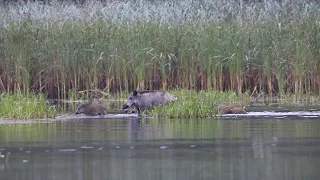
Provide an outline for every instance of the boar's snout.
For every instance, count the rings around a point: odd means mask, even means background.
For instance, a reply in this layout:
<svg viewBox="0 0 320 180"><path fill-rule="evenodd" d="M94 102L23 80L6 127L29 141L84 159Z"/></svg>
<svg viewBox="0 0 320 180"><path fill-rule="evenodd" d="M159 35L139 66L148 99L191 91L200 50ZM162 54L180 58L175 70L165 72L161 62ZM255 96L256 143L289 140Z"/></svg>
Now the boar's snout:
<svg viewBox="0 0 320 180"><path fill-rule="evenodd" d="M126 104L125 103L122 107L123 110L128 108L130 107Z"/></svg>

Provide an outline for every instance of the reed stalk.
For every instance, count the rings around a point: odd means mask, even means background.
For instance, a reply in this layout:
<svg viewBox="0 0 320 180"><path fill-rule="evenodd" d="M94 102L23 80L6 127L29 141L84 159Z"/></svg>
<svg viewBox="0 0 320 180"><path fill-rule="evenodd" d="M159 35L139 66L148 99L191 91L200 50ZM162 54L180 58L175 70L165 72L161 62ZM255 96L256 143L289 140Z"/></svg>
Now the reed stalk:
<svg viewBox="0 0 320 180"><path fill-rule="evenodd" d="M319 59L320 55L319 7L312 2L287 2L270 1L261 3L248 1L240 4L230 0L223 0L219 5L210 1L199 1L183 0L178 2L160 3L147 1L141 4L132 1L115 3L105 6L98 1L88 2L81 6L68 5L57 2L51 4L28 3L20 6L10 5L1 7L0 16L0 91L26 93L34 91L47 93L49 98L71 98L70 92L76 92L80 90L99 88L109 92L129 91L133 89L170 89L177 88L201 90L215 90L232 91L240 94L246 91L252 91L256 86L258 92L266 92L271 97L294 92L299 98L305 94L319 95ZM24 17L23 13L30 14L29 18ZM283 3L289 3L290 8Z"/></svg>

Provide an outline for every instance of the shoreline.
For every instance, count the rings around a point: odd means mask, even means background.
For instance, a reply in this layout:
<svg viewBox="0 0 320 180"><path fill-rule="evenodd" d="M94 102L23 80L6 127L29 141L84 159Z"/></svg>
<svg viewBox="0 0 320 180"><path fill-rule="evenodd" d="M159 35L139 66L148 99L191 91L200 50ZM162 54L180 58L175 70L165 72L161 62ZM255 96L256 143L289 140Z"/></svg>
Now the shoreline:
<svg viewBox="0 0 320 180"><path fill-rule="evenodd" d="M76 120L95 119L135 119L140 117L136 114L109 114L102 116L87 116L82 114L78 115L64 114L60 114L62 115L58 115L56 118L40 119L13 119L15 120L7 119L0 119L0 125L5 124L23 124L42 123L50 123L58 121Z"/></svg>
<svg viewBox="0 0 320 180"><path fill-rule="evenodd" d="M246 114L220 114L210 117L213 118L219 117L222 118L239 118L239 120L244 118L248 118L248 120L252 118L278 119L297 118L308 119L309 118L319 118L320 116L320 111L318 110L310 111L306 110L302 111L301 110L298 110L294 111L279 111L281 112L273 111L255 111L249 112ZM65 114L61 115L56 117L57 118L39 119L29 119L25 120L21 119L9 120L11 119L0 119L0 125L9 124L22 124L45 123L51 123L59 121L77 120L81 120L104 119L104 120L111 119L134 119L141 118L136 114L109 114L102 116L87 116L82 114L80 115L72 115ZM151 117L147 117L148 119Z"/></svg>
<svg viewBox="0 0 320 180"><path fill-rule="evenodd" d="M0 125L7 124L27 124L40 123L44 124L42 123L51 123L57 120L60 120L58 119L25 119L27 120L19 119L12 120L10 119L0 119Z"/></svg>

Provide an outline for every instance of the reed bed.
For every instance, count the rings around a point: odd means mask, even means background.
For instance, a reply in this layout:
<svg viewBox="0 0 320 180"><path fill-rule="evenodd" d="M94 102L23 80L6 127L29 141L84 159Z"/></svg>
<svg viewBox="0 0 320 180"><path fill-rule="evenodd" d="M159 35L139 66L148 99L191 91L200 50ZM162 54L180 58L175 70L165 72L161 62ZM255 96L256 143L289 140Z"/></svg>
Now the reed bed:
<svg viewBox="0 0 320 180"><path fill-rule="evenodd" d="M219 91L210 91L202 90L197 92L188 90L175 90L169 92L178 97L178 100L169 103L163 106L156 106L150 110L146 110L144 113L149 115L153 117L158 117L181 118L197 118L214 117L218 112L217 106L222 105L220 104L237 106L241 107L250 103L247 101L249 99L248 94L240 96L233 92L227 92L227 93Z"/></svg>
<svg viewBox="0 0 320 180"><path fill-rule="evenodd" d="M12 94L1 94L0 99L0 117L4 119L34 119L53 118L56 116L56 112L55 107L48 104L46 100L46 96L45 96L41 94L35 95L37 94L30 94L26 96L26 95L15 93L14 95Z"/></svg>
<svg viewBox="0 0 320 180"><path fill-rule="evenodd" d="M223 0L219 1L200 1L182 0L177 2L168 0L159 2L145 1L122 1L103 3L96 1L89 1L82 6L54 1L48 4L30 3L19 5L12 4L0 7L0 90L7 92L20 92L26 95L30 90L47 93L49 98L68 99L71 94L78 96L75 92L88 89L101 89L109 93L123 92L133 89L180 89L231 91L240 94L248 90L251 96L255 96L264 91L270 96L284 96L289 93L293 93L299 98L319 94L320 76L320 44L319 7L315 1L242 1Z"/></svg>

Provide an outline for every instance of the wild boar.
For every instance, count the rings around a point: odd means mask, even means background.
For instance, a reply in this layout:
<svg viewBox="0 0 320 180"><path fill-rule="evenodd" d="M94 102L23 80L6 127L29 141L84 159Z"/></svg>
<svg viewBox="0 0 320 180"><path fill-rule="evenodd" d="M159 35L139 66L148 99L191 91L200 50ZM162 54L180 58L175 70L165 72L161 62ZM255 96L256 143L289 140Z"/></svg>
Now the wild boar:
<svg viewBox="0 0 320 180"><path fill-rule="evenodd" d="M126 113L129 114L137 113L137 108L135 106L132 106L130 107L122 110Z"/></svg>
<svg viewBox="0 0 320 180"><path fill-rule="evenodd" d="M94 101L82 104L78 107L75 113L76 115L79 114L84 114L90 116L106 115L107 114L107 110L106 105L104 105L100 102L94 100Z"/></svg>
<svg viewBox="0 0 320 180"><path fill-rule="evenodd" d="M122 109L125 110L133 106L137 108L138 114L142 114L140 110L147 109L157 105L163 105L172 101L177 100L177 97L175 97L169 93L164 91L150 90L141 91L139 92L135 90L133 90L130 94L127 100L123 106Z"/></svg>
<svg viewBox="0 0 320 180"><path fill-rule="evenodd" d="M222 105L218 107L218 111L222 114L233 114L231 108L228 106L227 106Z"/></svg>
<svg viewBox="0 0 320 180"><path fill-rule="evenodd" d="M218 111L219 109L220 113L225 114L247 114L247 113L243 108L235 107L231 107L223 105L222 105L218 107Z"/></svg>
<svg viewBox="0 0 320 180"><path fill-rule="evenodd" d="M232 114L247 114L247 112L242 108L237 107L233 107L231 108Z"/></svg>

